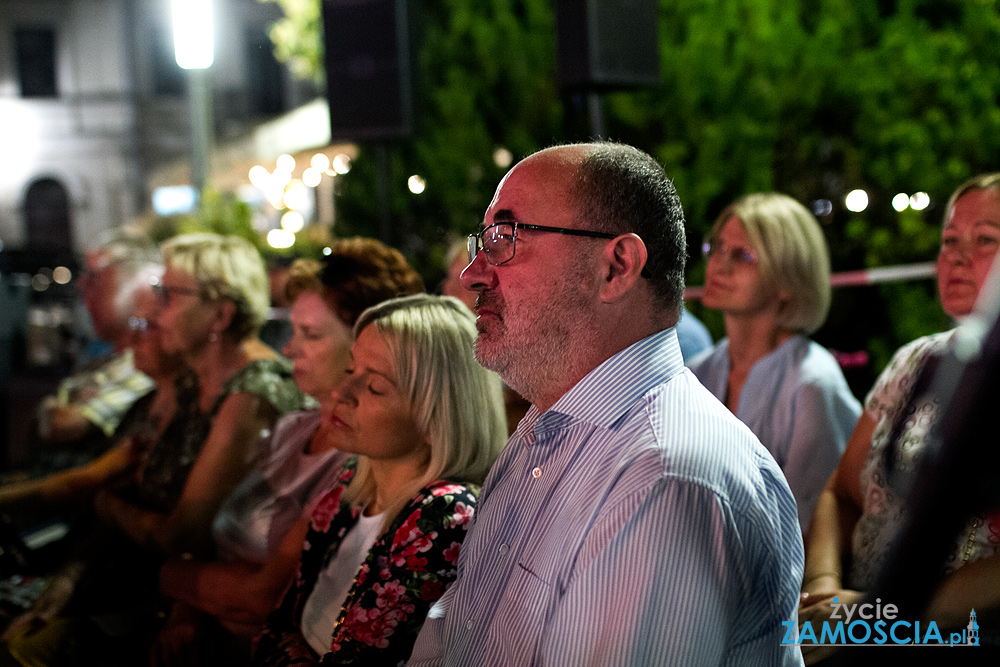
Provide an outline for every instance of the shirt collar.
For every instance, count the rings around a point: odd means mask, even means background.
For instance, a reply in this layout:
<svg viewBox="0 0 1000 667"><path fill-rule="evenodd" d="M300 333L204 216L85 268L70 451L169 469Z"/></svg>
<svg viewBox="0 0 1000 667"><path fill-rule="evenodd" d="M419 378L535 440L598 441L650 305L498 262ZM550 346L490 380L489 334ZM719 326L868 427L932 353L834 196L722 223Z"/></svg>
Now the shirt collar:
<svg viewBox="0 0 1000 667"><path fill-rule="evenodd" d="M609 428L628 411L637 400L654 387L666 381L685 368L674 328L669 328L649 336L620 351L597 366L565 394L542 416L533 404L521 424L525 431L533 431L538 421L547 426L561 423L568 418L589 422L603 428Z"/></svg>

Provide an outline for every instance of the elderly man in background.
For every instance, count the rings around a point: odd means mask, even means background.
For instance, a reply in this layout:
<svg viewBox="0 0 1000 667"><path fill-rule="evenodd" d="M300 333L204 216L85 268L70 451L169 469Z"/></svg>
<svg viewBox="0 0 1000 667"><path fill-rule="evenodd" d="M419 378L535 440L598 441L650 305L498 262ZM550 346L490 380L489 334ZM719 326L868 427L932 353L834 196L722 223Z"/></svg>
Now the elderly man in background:
<svg viewBox="0 0 1000 667"><path fill-rule="evenodd" d="M56 443L82 442L92 436L102 439L113 435L124 415L135 402L153 389L153 381L134 367L132 353L128 346L130 331L130 317L134 311L134 296L138 287L155 275L160 262L157 248L146 238L120 235L87 254L85 271L80 280L80 289L96 335L111 345L113 351L89 362L77 372L61 382L55 395L44 398L38 410L39 434L43 440Z"/></svg>
<svg viewBox="0 0 1000 667"><path fill-rule="evenodd" d="M555 147L530 156L505 175L485 215L484 228L470 239L470 264L461 277L466 287L479 292L477 358L533 403L486 481L470 532L460 552L457 581L431 611L411 657L410 665L773 665L802 663L799 648L782 644L783 622L795 622L803 555L795 502L776 463L756 438L684 368L674 328L681 310L685 257L682 207L672 184L653 158L629 146L602 143Z"/></svg>

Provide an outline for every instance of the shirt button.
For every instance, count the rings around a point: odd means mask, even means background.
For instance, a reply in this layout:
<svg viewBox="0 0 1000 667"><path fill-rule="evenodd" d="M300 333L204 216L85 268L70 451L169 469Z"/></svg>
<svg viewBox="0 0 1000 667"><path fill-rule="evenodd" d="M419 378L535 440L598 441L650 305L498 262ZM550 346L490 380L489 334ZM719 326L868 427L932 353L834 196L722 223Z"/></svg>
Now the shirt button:
<svg viewBox="0 0 1000 667"><path fill-rule="evenodd" d="M498 550L501 555L505 555L508 551L509 549L508 545L502 543L498 549Z"/></svg>
<svg viewBox="0 0 1000 667"><path fill-rule="evenodd" d="M470 630L473 628L473 623L472 619L469 619L466 624L466 628Z"/></svg>
<svg viewBox="0 0 1000 667"><path fill-rule="evenodd" d="M540 478L542 474L542 469L539 467L535 467L531 472L532 477L536 479Z"/></svg>

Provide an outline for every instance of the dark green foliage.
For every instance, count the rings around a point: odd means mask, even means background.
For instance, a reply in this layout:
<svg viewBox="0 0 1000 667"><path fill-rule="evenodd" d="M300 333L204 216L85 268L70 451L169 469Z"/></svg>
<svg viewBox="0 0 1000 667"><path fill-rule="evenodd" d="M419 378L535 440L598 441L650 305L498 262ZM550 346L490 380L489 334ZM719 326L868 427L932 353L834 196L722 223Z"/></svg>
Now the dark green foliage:
<svg viewBox="0 0 1000 667"><path fill-rule="evenodd" d="M603 99L609 135L653 153L674 178L689 218L689 247L696 249L715 216L732 200L746 192L780 190L808 203L829 198L835 209L823 218L835 272L934 259L944 205L952 189L971 175L1000 168L1000 6L992 0L660 0L661 86L607 95ZM436 285L448 234L466 234L477 225L503 172L490 158L497 145L510 149L516 159L554 142L588 138L572 108L564 108L556 86L554 21L549 0L413 0L417 125L415 138L390 145L390 237ZM840 351L868 350L873 360L866 370L851 374L852 386L862 394L895 348L917 336L947 327L930 280L879 288L853 288L836 291L830 320L816 338ZM380 232L373 146L364 146L338 197L339 234ZM932 203L926 211L897 214L888 204L894 193L929 192ZM869 209L858 216L843 209L843 194L863 186L872 198ZM409 174L421 174L427 181L426 193L413 196L404 185ZM722 320L691 305L719 336ZM693 256L689 283L700 284L704 266Z"/></svg>

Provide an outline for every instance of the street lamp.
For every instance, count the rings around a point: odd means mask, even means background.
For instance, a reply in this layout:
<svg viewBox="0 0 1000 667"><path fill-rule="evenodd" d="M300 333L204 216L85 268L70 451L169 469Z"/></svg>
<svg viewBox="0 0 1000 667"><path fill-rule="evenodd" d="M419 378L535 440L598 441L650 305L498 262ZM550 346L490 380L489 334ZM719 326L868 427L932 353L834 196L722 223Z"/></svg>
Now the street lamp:
<svg viewBox="0 0 1000 667"><path fill-rule="evenodd" d="M204 189L209 168L212 120L211 107L211 94L207 71L214 61L214 26L211 0L172 0L172 12L174 31L175 58L178 66L189 71L189 108L192 133L192 154L191 181L199 195Z"/></svg>

